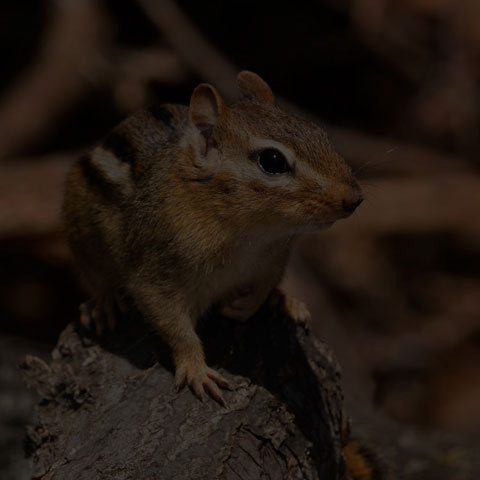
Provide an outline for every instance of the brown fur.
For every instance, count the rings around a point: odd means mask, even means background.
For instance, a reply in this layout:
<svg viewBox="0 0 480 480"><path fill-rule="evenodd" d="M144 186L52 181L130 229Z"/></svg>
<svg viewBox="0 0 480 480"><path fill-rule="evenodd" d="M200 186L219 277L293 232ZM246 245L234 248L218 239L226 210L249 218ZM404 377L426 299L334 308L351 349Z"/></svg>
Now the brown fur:
<svg viewBox="0 0 480 480"><path fill-rule="evenodd" d="M178 105L166 105L141 111L122 122L92 152L74 165L67 180L63 212L68 237L73 254L93 296L103 297L111 292L126 292L171 347L177 370L177 384L190 383L199 396L205 389L221 402L221 394L217 385L225 386L226 382L218 373L206 366L201 345L194 329L197 318L213 306L228 312L229 301L238 300L239 291L251 292L239 317L247 318L254 313L281 279L293 238L303 231L319 228L349 214L342 206L346 198L361 198L360 190L348 167L331 146L324 132L317 126L284 113L273 104L273 95L265 82L251 72L242 72L238 77L244 99L231 107L227 106L212 86L203 84L194 91L189 108ZM268 175L256 164L256 152L265 148L280 149L292 164L292 172L284 175Z"/></svg>

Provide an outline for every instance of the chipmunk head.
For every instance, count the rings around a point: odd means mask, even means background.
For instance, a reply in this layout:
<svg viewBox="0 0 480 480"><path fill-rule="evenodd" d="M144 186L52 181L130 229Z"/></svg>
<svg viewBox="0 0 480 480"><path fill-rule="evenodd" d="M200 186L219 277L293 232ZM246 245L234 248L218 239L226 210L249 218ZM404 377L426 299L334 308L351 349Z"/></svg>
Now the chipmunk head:
<svg viewBox="0 0 480 480"><path fill-rule="evenodd" d="M243 71L238 75L238 82L242 96L241 100L232 106L227 106L215 88L207 84L201 84L193 91L189 111L193 137L191 153L192 173L197 172L199 180L198 187L207 189L220 213L237 211L236 217L244 223L244 217L249 216L251 221L276 224L284 223L300 230L320 227L351 214L363 200L361 190L349 167L329 142L326 133L316 124L288 115L274 105L274 96L269 86L255 73Z"/></svg>

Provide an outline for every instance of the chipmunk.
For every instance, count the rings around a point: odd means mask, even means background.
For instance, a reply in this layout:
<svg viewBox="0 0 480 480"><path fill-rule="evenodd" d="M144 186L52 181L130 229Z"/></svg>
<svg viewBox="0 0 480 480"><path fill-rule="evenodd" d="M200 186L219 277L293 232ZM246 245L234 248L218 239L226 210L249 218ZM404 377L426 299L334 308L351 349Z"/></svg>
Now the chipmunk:
<svg viewBox="0 0 480 480"><path fill-rule="evenodd" d="M207 393L223 404L222 388L229 388L226 379L207 365L200 340L195 331L196 320L213 307L225 316L240 320L249 319L281 281L293 239L303 232L321 229L351 214L363 199L361 190L350 169L328 141L326 133L315 124L289 115L276 107L270 86L255 73L243 71L237 77L242 97L238 103L228 106L213 86L202 83L194 89L189 106L168 104L139 111L122 122L94 149L75 163L67 177L63 213L69 245L93 299L81 306L83 322L88 323L103 314L111 320L116 299L124 295L131 299L170 347L176 370L176 385L180 388L188 383L200 398Z"/></svg>

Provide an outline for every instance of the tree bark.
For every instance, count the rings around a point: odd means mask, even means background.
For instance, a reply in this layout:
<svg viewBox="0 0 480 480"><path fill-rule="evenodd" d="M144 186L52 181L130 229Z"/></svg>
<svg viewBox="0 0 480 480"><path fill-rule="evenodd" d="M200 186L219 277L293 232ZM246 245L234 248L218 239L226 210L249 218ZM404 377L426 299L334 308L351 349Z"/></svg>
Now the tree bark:
<svg viewBox="0 0 480 480"><path fill-rule="evenodd" d="M274 295L250 321L242 323L215 316L205 319L199 329L209 364L217 367L233 386L233 391L225 392L226 408L210 400L202 403L187 389L177 392L174 387L173 369L168 350L137 314L122 319L116 330L100 340L70 324L61 335L49 365L32 355L21 364L27 384L38 392L42 399L37 408L38 423L28 429L28 449L33 461L33 477L45 480L122 479L308 479L329 480L341 478L344 467L341 452L343 416L339 367L329 347L314 338L305 326L296 324L287 312L283 298Z"/></svg>

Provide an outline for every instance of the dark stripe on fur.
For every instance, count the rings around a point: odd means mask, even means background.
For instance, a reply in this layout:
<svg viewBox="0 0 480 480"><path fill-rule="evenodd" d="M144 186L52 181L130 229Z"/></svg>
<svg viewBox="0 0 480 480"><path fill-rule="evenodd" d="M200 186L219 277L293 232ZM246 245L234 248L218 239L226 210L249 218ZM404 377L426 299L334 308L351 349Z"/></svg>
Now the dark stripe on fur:
<svg viewBox="0 0 480 480"><path fill-rule="evenodd" d="M213 176L214 175L210 174L204 177L195 177L191 179L194 182L205 184L212 180Z"/></svg>
<svg viewBox="0 0 480 480"><path fill-rule="evenodd" d="M159 105L155 105L148 108L149 113L156 119L161 122L171 130L173 130L173 124L172 126L173 119L173 115L168 109L163 106Z"/></svg>
<svg viewBox="0 0 480 480"><path fill-rule="evenodd" d="M105 149L111 151L117 157L119 161L130 164L133 172L135 168L135 163L136 151L128 139L123 135L119 133L115 132L111 132L103 139L102 145Z"/></svg>

